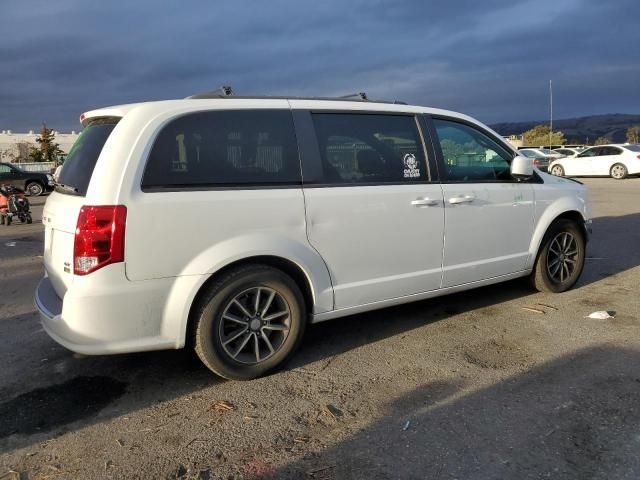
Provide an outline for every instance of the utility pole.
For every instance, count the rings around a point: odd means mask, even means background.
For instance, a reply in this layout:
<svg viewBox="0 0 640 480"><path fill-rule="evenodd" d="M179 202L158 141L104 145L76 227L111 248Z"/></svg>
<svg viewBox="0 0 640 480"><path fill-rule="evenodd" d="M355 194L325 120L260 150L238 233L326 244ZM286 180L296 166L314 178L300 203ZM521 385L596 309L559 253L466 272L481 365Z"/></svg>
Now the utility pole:
<svg viewBox="0 0 640 480"><path fill-rule="evenodd" d="M552 149L552 144L553 122L553 101L552 84L552 80L550 80L549 83L550 105L550 124L549 145L549 149Z"/></svg>

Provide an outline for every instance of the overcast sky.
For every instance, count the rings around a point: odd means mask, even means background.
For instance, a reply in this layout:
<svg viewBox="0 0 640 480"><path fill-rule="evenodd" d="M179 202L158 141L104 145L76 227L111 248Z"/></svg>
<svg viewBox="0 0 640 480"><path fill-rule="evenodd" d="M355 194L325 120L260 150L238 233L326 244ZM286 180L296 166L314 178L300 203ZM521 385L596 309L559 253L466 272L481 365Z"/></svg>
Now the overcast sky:
<svg viewBox="0 0 640 480"><path fill-rule="evenodd" d="M553 79L555 119L602 113L640 113L640 0L544 0L522 1L472 0L420 1L279 0L243 2L135 0L125 1L50 0L44 1L0 0L0 129L19 131L37 129L42 121L61 132L78 128L79 113L100 106L156 99L179 98L230 83L238 94L337 95L366 90L369 96L461 111L486 122L546 119L549 115L548 83Z"/></svg>

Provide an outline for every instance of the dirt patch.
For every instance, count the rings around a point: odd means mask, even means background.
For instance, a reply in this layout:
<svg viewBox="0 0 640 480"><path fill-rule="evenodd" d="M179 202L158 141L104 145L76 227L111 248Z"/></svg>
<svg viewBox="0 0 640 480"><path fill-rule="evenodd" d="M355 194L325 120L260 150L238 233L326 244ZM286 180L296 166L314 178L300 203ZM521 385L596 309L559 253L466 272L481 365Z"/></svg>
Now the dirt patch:
<svg viewBox="0 0 640 480"><path fill-rule="evenodd" d="M470 363L484 368L493 369L503 369L517 367L524 367L531 364L532 360L530 354L523 348L517 344L501 341L491 340L491 341L474 346L465 350L464 355L465 359Z"/></svg>
<svg viewBox="0 0 640 480"><path fill-rule="evenodd" d="M30 434L47 431L59 426L68 424L95 414L124 393L126 389L126 384L110 377L98 376L89 377L80 376L63 383L33 390L0 404L0 438L4 438L14 434Z"/></svg>

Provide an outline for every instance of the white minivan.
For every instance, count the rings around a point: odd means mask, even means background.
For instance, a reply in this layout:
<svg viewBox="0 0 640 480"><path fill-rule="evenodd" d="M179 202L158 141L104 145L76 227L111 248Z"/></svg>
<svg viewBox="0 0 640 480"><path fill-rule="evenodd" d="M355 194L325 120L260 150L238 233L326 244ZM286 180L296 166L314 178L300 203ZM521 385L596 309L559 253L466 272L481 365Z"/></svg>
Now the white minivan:
<svg viewBox="0 0 640 480"><path fill-rule="evenodd" d="M587 189L579 182L541 173L489 128L467 116L448 111L398 103L350 99L236 97L214 92L184 99L114 106L83 113L80 118L84 129L65 161L56 189L47 200L43 213L45 274L34 296L46 332L65 348L85 354L106 354L192 347L210 370L229 379L254 379L284 362L300 343L306 324L527 276L539 290L562 292L572 287L582 272L590 223L590 206Z"/></svg>

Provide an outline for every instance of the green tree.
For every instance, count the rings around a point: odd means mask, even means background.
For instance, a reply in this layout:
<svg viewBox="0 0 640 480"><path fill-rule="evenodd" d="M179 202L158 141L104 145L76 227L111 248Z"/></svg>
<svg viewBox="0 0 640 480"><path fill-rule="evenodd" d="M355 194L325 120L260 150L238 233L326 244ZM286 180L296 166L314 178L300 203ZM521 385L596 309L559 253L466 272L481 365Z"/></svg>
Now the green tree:
<svg viewBox="0 0 640 480"><path fill-rule="evenodd" d="M529 146L536 147L552 145L562 145L565 141L564 134L558 130L551 133L550 127L547 125L538 125L533 128L523 133L523 142L525 146Z"/></svg>
<svg viewBox="0 0 640 480"><path fill-rule="evenodd" d="M605 145L611 143L610 139L605 136L604 136L597 138L594 143L594 145Z"/></svg>
<svg viewBox="0 0 640 480"><path fill-rule="evenodd" d="M44 122L40 131L40 135L35 139L38 144L38 147L32 147L29 154L30 160L36 162L52 162L57 161L59 155L64 153L60 148L58 143L55 142L55 134L53 130L47 127Z"/></svg>
<svg viewBox="0 0 640 480"><path fill-rule="evenodd" d="M634 144L636 144L640 143L640 125L636 125L631 127L627 129L626 134L627 142Z"/></svg>

